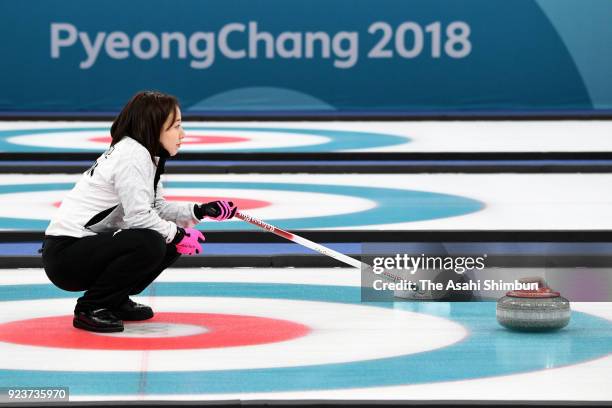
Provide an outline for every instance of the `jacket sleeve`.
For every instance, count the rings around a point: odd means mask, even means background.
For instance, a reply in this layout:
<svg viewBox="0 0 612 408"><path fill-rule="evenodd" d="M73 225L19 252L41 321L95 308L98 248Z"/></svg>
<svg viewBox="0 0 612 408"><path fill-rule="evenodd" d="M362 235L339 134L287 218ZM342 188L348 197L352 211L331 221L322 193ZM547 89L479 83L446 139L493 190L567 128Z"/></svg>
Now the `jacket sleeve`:
<svg viewBox="0 0 612 408"><path fill-rule="evenodd" d="M183 202L179 203L166 201L164 197L164 193L162 181L160 179L157 185L154 208L162 219L174 222L176 224L184 228L193 227L201 221L194 215L194 206L198 203L192 202Z"/></svg>
<svg viewBox="0 0 612 408"><path fill-rule="evenodd" d="M160 217L153 207L154 201L153 182L154 174L150 174L151 170L150 157L146 151L139 151L139 149L132 149L129 156L118 161L114 170L114 186L124 211L124 223L130 228L143 228L155 230L165 238L166 243L170 243L175 237L177 230L177 225Z"/></svg>

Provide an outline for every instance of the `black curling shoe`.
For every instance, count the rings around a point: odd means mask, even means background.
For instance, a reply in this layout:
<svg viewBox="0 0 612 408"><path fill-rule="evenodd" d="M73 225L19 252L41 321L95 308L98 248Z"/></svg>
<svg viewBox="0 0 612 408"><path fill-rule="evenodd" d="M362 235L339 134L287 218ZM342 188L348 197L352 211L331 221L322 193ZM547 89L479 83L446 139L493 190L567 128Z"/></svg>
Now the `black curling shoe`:
<svg viewBox="0 0 612 408"><path fill-rule="evenodd" d="M110 309L104 308L97 308L99 309L75 311L73 322L73 327L94 332L122 332L124 329L123 323Z"/></svg>
<svg viewBox="0 0 612 408"><path fill-rule="evenodd" d="M135 302L128 298L121 306L113 311L116 316L125 321L139 321L151 319L155 315L151 307L141 304Z"/></svg>

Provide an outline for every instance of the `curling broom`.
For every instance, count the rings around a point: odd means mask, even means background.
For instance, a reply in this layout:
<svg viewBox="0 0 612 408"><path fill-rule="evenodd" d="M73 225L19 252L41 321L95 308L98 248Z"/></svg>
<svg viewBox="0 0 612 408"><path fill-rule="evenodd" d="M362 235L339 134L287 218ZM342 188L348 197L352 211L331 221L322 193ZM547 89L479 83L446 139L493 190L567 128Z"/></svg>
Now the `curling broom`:
<svg viewBox="0 0 612 408"><path fill-rule="evenodd" d="M330 257L356 268L372 272L372 267L369 265L358 260L331 249L307 239L274 226L251 216L238 211L234 216L240 219L274 234ZM401 278L387 272L383 272L382 275L394 281L400 280Z"/></svg>

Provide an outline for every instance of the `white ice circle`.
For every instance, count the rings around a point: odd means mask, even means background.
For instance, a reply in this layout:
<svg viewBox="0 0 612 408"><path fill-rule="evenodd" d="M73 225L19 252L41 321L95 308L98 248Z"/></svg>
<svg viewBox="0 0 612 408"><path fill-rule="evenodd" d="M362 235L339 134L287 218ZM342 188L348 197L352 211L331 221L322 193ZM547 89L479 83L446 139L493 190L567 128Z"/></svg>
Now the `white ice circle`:
<svg viewBox="0 0 612 408"><path fill-rule="evenodd" d="M94 333L97 335L112 337L131 338L160 338L177 337L198 335L208 332L206 328L202 326L186 324L155 322L148 323L146 322L124 322L124 332L104 333Z"/></svg>
<svg viewBox="0 0 612 408"><path fill-rule="evenodd" d="M249 139L245 141L222 143L184 144L180 150L189 152L198 151L225 151L249 149L286 148L317 145L329 142L330 138L303 133L298 129L294 132L271 132L252 130L221 130L191 129L186 126L186 133L193 136L206 135L233 137L243 137ZM104 132L94 128L90 131L59 131L51 127L47 133L29 134L6 138L8 143L25 146L59 148L96 150L102 152L108 148L108 144L93 141L89 139L103 137L110 137L110 131ZM189 136L184 140L189 141Z"/></svg>
<svg viewBox="0 0 612 408"><path fill-rule="evenodd" d="M267 220L291 218L303 218L335 215L365 211L375 207L376 203L368 199L345 195L281 190L226 188L228 189L208 188L164 188L164 195L168 197L174 196L197 197L223 197L240 198L272 202L269 206L251 209L247 212L254 217ZM50 220L57 209L50 204L63 201L69 190L49 190L0 194L0 217L13 218ZM234 219L226 222L242 222Z"/></svg>
<svg viewBox="0 0 612 408"><path fill-rule="evenodd" d="M460 341L467 335L466 329L458 323L440 317L401 310L364 305L328 302L277 299L210 297L154 297L147 300L156 311L176 313L182 312L245 315L287 320L308 326L312 330L308 335L287 341L257 345L222 348L132 351L128 350L99 350L51 348L0 342L0 369L71 371L140 371L145 363L148 371L229 370L300 366L339 363L386 358L438 349ZM3 302L0 311L0 323L12 321L67 314L74 307L72 299L42 299ZM74 330L71 326L65 330Z"/></svg>

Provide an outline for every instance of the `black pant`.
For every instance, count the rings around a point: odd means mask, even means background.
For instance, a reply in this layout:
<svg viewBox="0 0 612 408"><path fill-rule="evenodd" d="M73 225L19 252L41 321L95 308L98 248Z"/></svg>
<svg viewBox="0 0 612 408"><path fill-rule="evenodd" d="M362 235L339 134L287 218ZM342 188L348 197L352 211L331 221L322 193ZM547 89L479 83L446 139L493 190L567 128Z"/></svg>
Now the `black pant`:
<svg viewBox="0 0 612 408"><path fill-rule="evenodd" d="M45 271L52 283L62 289L69 291L86 291L84 295L77 300L76 310L103 308L116 308L126 301L128 296L140 293L156 279L162 272L176 261L180 255L173 244L166 244L161 234L149 229L130 229L122 230L115 234L107 233L82 238L45 236L42 258Z"/></svg>

